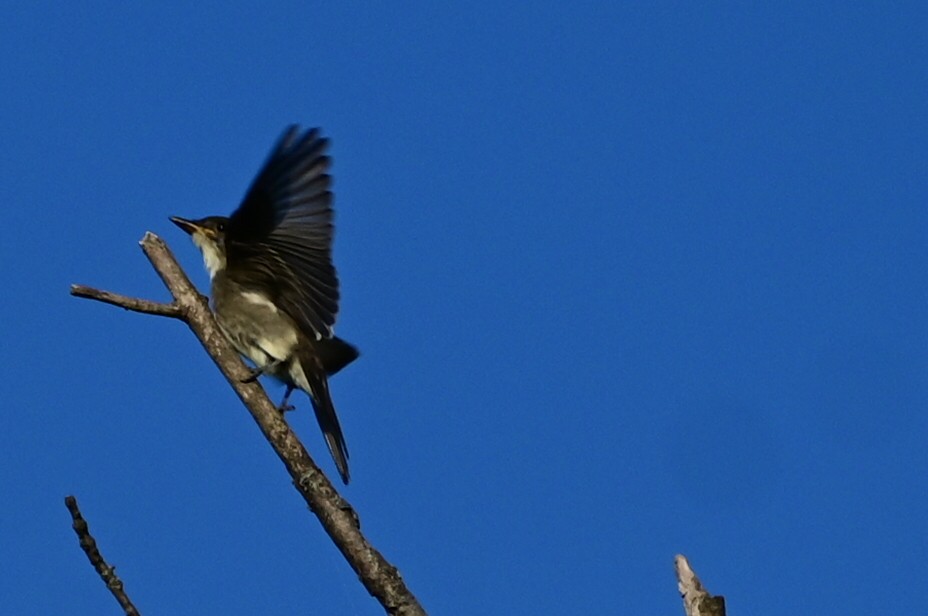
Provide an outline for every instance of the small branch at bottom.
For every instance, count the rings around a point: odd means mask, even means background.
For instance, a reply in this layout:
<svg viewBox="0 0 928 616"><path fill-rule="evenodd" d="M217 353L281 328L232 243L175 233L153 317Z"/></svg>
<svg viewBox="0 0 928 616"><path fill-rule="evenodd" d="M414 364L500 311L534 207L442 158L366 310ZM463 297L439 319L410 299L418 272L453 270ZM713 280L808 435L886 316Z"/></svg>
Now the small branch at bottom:
<svg viewBox="0 0 928 616"><path fill-rule="evenodd" d="M115 567L111 566L104 560L97 547L96 541L89 531L88 524L81 514L75 496L65 496L65 504L71 514L73 522L72 526L79 539L80 546L86 554L92 565L125 612L126 616L141 616L125 592L122 582L115 573Z"/></svg>
<svg viewBox="0 0 928 616"><path fill-rule="evenodd" d="M678 554L675 558L675 567L678 583L678 588L684 603L685 612L687 616L726 616L724 596L712 596L704 587L692 569L686 557Z"/></svg>

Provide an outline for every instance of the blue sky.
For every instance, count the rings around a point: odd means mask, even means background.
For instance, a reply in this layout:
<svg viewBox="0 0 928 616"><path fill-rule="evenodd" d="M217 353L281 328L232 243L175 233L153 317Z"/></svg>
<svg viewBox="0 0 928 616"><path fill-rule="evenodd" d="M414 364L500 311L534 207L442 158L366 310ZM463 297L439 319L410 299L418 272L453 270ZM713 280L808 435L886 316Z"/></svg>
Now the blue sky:
<svg viewBox="0 0 928 616"><path fill-rule="evenodd" d="M733 614L913 614L924 610L922 566L928 556L928 321L926 8L923 3L798 3L752 8L730 3L245 3L132 5L35 2L12 9L0 25L2 260L4 347L0 535L2 612L13 614L116 614L118 609L78 549L62 499L75 493L104 551L144 614L380 613L293 490L281 465L191 334L181 324L68 297L74 281L158 300L168 296L136 244L147 229L163 236L202 289L208 281L196 250L166 217L231 213L280 130L290 122L322 126L333 141L337 218L335 256L344 289L337 333L359 346L363 357L331 382L351 453L352 483L345 491L369 536L433 614L541 614L682 613L672 571L673 554L686 553L710 590L726 595ZM289 420L327 473L335 473L304 397Z"/></svg>

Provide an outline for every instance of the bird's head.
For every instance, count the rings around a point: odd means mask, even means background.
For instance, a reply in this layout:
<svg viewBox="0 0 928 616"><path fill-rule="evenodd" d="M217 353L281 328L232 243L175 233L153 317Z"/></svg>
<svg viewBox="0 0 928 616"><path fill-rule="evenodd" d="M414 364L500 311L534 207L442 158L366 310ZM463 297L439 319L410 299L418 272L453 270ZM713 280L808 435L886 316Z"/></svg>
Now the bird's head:
<svg viewBox="0 0 928 616"><path fill-rule="evenodd" d="M226 253L225 244L226 228L230 219L220 216L212 216L196 220L190 220L173 216L169 219L192 237L192 241L202 252L205 264L211 279L226 266Z"/></svg>

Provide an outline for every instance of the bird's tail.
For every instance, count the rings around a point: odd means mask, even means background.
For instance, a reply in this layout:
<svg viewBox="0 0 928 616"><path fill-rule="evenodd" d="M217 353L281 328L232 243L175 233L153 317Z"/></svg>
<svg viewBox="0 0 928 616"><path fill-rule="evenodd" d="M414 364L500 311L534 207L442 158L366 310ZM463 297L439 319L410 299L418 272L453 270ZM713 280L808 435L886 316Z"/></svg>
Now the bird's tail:
<svg viewBox="0 0 928 616"><path fill-rule="evenodd" d="M304 349L299 354L291 369L294 382L302 389L309 393L314 411L340 476L345 484L349 484L348 453L342 430L330 395L326 374L326 370L319 355L305 345Z"/></svg>

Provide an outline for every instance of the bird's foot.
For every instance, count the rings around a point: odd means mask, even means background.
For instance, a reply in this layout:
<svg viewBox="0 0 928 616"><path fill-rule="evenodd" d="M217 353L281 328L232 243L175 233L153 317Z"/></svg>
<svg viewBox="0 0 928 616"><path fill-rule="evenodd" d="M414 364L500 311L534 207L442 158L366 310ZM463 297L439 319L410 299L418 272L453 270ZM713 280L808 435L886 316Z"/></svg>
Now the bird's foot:
<svg viewBox="0 0 928 616"><path fill-rule="evenodd" d="M296 408L294 405L289 404L289 400L290 396L294 390L294 388L292 385L288 385L284 396L278 408L279 412L283 414Z"/></svg>

